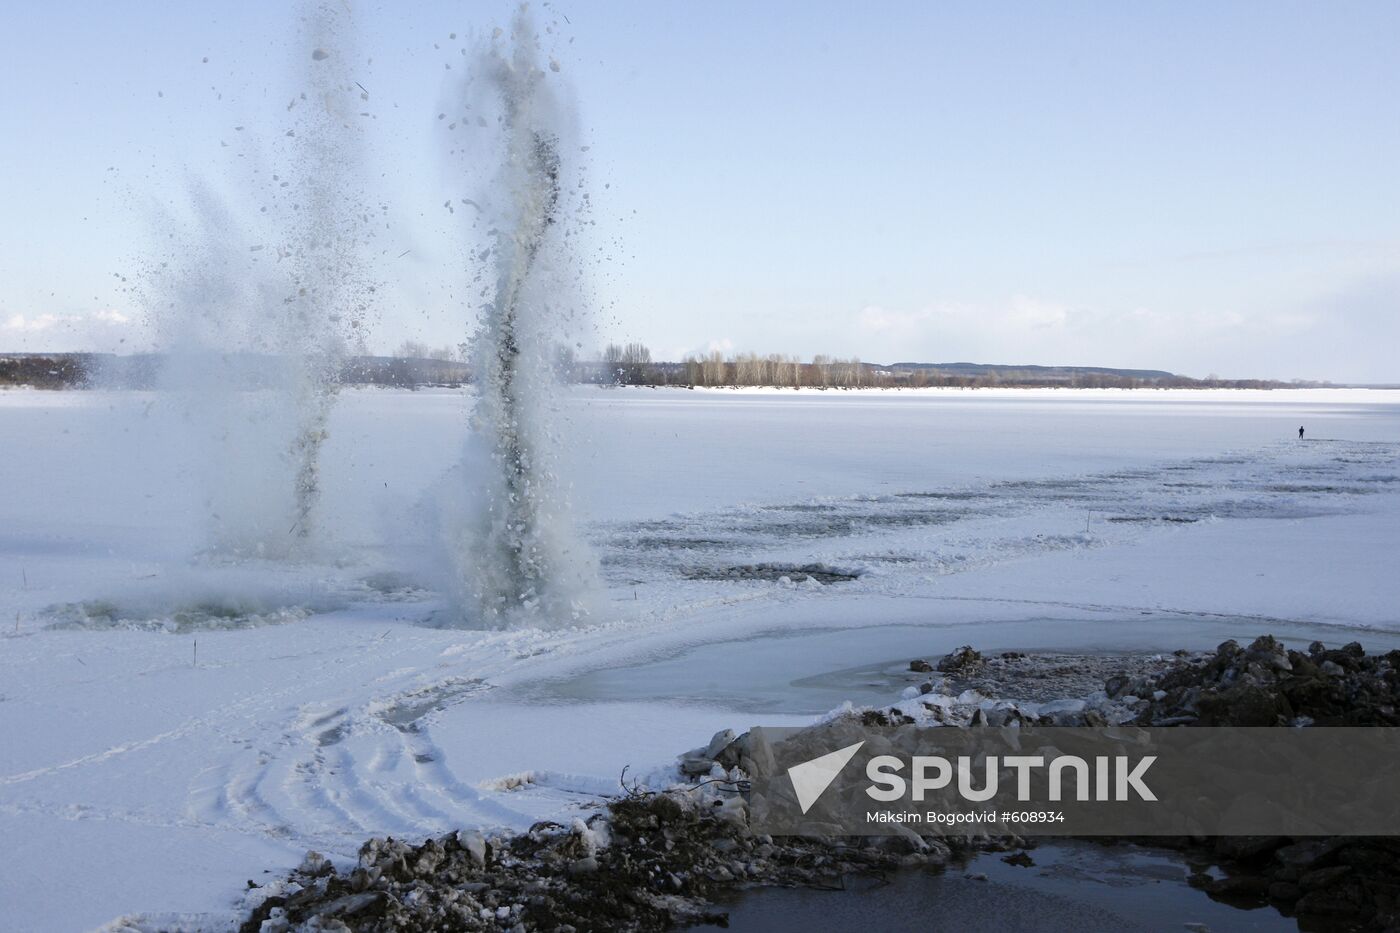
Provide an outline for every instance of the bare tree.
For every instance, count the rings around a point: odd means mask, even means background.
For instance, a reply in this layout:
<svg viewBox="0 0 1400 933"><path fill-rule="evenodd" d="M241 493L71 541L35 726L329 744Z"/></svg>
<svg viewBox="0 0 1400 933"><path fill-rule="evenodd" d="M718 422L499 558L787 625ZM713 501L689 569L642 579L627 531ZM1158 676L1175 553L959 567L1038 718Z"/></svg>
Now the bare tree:
<svg viewBox="0 0 1400 933"><path fill-rule="evenodd" d="M708 386L718 386L726 384L726 366L723 354L718 351L712 351L705 357L703 365L704 377L704 384Z"/></svg>
<svg viewBox="0 0 1400 933"><path fill-rule="evenodd" d="M734 359L734 384L741 386L752 386L761 384L763 379L761 358L752 353L737 354Z"/></svg>
<svg viewBox="0 0 1400 933"><path fill-rule="evenodd" d="M608 380L616 384L631 385L654 384L659 374L652 365L652 357L649 348L639 342L631 342L625 345L609 344L604 351L604 361L608 374Z"/></svg>
<svg viewBox="0 0 1400 933"><path fill-rule="evenodd" d="M606 376L603 381L610 384L621 384L623 374L622 365L624 353L623 349L620 345L609 343L605 349L603 355L603 361L605 366Z"/></svg>

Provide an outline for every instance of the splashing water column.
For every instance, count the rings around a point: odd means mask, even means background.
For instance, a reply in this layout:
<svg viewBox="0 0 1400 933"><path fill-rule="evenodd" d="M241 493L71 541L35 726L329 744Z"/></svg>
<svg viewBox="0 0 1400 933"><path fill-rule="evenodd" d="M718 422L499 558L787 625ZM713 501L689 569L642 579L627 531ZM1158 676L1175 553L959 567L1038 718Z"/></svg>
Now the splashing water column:
<svg viewBox="0 0 1400 933"><path fill-rule="evenodd" d="M539 66L536 34L523 10L514 20L510 56L493 47L479 73L489 80L499 118L500 169L483 198L491 204L495 290L483 308L474 354L477 395L465 474L472 513L453 546L466 620L493 626L522 619L527 624L548 624L580 617L583 591L590 589L591 562L573 532L557 472L559 423L555 411L554 352L572 304L560 274L570 261L562 228L564 193L560 114L543 68Z"/></svg>
<svg viewBox="0 0 1400 933"><path fill-rule="evenodd" d="M543 589L541 560L537 549L530 545L533 529L541 519L532 478L535 459L528 436L522 429L522 398L517 385L522 358L517 330L524 288L548 227L553 224L559 196L559 160L555 142L537 133L531 134L526 175L532 181L523 218L527 221L513 237L513 257L507 262L487 327L495 366L484 386L495 394L495 458L499 461L505 486L503 525L507 532L504 548L508 562L506 577L512 595L521 601L531 599Z"/></svg>

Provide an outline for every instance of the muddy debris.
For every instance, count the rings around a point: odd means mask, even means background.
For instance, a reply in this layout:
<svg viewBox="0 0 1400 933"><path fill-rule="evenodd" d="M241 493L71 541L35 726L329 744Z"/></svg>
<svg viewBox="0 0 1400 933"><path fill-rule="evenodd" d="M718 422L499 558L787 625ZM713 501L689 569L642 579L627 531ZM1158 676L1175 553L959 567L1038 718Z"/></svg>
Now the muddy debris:
<svg viewBox="0 0 1400 933"><path fill-rule="evenodd" d="M981 653L970 646L965 645L946 655L938 662L937 669L940 673L953 674L969 674L981 669L984 663Z"/></svg>
<svg viewBox="0 0 1400 933"><path fill-rule="evenodd" d="M650 931L726 922L712 900L722 890L753 883L831 888L852 875L879 873L910 865L940 866L974 845L961 839L916 841L895 837L832 839L778 839L749 832L747 806L740 795L705 796L675 791L626 794L567 826L542 822L523 835L486 837L478 833L455 832L414 845L390 838L372 839L362 846L357 865L344 873L313 852L287 880L268 885L269 894L241 926L240 933L291 933L295 931Z"/></svg>
<svg viewBox="0 0 1400 933"><path fill-rule="evenodd" d="M1213 655L1177 666L1160 677L1149 680L1111 680L1104 686L1109 695L1135 695L1145 701L1136 721L1138 725L1249 726L1400 726L1400 650L1368 657L1360 644L1354 642L1337 649L1328 649L1320 642L1314 642L1306 653L1288 649L1272 636L1264 635L1244 648L1232 640L1222 643Z"/></svg>

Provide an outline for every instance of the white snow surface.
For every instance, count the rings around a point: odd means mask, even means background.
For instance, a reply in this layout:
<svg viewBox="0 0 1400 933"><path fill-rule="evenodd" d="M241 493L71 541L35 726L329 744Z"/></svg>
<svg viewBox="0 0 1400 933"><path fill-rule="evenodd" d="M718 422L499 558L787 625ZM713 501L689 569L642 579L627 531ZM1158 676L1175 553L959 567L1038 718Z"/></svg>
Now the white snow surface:
<svg viewBox="0 0 1400 933"><path fill-rule="evenodd" d="M565 400L575 505L603 570L598 612L585 626L479 632L439 627L446 588L435 533L437 492L466 438L469 392L363 390L342 393L322 458L326 537L313 560L227 562L200 555L201 485L149 435L167 399L143 393L0 391L0 829L10 846L0 878L5 927L32 931L112 928L225 929L236 921L248 879L262 885L316 849L343 863L370 834L418 838L459 828L522 829L546 817L568 825L581 806L617 789L620 771L658 785L673 779L674 757L723 728L802 723L848 699L900 693L866 675L971 643L984 650L1171 650L1275 631L1289 640L1400 646L1400 392L1375 390L1203 391L1040 390L798 391L573 390Z"/></svg>

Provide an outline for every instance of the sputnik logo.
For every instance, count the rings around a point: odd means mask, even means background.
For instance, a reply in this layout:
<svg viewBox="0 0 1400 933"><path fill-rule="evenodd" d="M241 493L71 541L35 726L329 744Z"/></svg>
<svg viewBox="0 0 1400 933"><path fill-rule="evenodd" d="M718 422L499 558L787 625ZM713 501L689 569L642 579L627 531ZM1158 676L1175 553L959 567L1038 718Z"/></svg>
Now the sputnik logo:
<svg viewBox="0 0 1400 933"><path fill-rule="evenodd" d="M788 768L788 774L795 790L802 813L806 814L864 743L865 740Z"/></svg>

